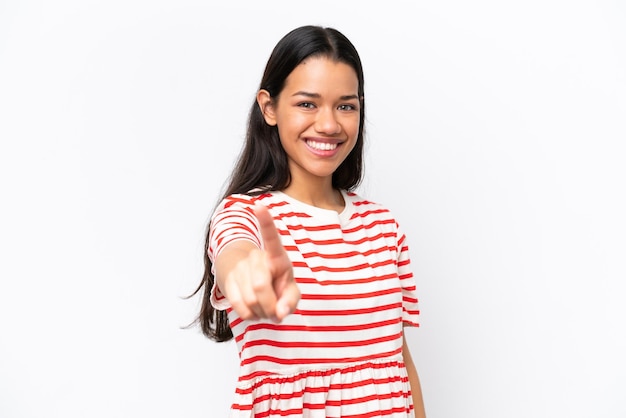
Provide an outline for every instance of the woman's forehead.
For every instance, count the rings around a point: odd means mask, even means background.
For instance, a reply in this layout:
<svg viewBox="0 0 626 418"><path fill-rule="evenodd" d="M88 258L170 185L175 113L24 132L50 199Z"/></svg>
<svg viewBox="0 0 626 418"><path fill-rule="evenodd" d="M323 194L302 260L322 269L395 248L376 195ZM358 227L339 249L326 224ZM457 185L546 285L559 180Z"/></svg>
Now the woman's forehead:
<svg viewBox="0 0 626 418"><path fill-rule="evenodd" d="M313 94L318 94L334 92L340 95L358 95L358 79L355 70L347 63L322 56L317 56L308 58L295 67L286 80L285 85L283 90L289 90L293 93L301 90Z"/></svg>

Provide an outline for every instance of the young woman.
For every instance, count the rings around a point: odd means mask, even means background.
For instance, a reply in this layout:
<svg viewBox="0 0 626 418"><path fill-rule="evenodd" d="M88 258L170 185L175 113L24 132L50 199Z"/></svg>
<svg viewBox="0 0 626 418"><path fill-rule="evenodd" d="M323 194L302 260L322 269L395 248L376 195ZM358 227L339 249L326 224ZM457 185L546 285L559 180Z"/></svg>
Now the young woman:
<svg viewBox="0 0 626 418"><path fill-rule="evenodd" d="M364 128L364 83L360 57L351 42L336 29L305 25L290 32L281 39L271 54L249 116L246 141L226 191L211 218L206 238L204 279L197 291L204 287L203 301L199 319L204 334L217 341L236 340L242 366L230 417L421 417L425 415L418 375L403 336L404 326L417 326L418 309L406 238L388 209L353 192L362 179Z"/></svg>

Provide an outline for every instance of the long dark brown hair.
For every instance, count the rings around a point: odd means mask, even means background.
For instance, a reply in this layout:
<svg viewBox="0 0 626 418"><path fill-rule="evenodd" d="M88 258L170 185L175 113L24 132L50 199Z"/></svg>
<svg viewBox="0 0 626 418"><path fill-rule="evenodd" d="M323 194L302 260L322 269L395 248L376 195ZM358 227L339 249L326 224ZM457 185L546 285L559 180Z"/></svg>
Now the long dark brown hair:
<svg viewBox="0 0 626 418"><path fill-rule="evenodd" d="M352 190L361 182L363 169L364 125L365 114L364 97L364 80L361 60L353 44L341 33L335 29L309 25L296 28L284 36L277 44L271 54L266 66L259 89L267 90L274 101L279 96L290 73L304 60L313 56L321 56L350 65L354 70L358 79L358 94L361 99L359 131L355 147L333 174L332 181L333 187L337 189ZM282 190L290 184L290 175L287 156L281 144L277 127L267 124L255 99L250 109L245 143L239 156L224 192L219 201L232 194L239 193L249 194L251 190L261 188L265 191L272 190ZM195 322L200 324L203 334L209 338L218 342L230 340L233 336L228 320L227 311L215 309L210 302L210 296L214 281L211 262L208 255L210 224L207 228L204 250L204 274L200 284L190 297L195 295L202 290L202 301L200 310Z"/></svg>

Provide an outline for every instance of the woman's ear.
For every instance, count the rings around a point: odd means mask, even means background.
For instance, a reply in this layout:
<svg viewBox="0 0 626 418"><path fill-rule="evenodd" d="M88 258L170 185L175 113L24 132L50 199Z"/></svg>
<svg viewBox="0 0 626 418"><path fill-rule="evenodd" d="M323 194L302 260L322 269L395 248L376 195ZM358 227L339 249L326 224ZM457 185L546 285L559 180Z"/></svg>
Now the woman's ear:
<svg viewBox="0 0 626 418"><path fill-rule="evenodd" d="M257 94L256 99L262 114L267 124L274 127L277 123L275 114L274 103L269 92L267 90L261 89Z"/></svg>

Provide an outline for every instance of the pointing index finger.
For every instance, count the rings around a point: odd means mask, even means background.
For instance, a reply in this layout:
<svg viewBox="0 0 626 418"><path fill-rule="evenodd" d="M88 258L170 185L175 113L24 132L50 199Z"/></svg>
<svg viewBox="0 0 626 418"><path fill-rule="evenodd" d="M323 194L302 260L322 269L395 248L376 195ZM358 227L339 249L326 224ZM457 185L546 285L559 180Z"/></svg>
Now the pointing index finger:
<svg viewBox="0 0 626 418"><path fill-rule="evenodd" d="M264 249L270 258L282 255L284 251L280 238L272 217L268 210L265 206L255 202L254 212L259 222L260 230L264 245Z"/></svg>

